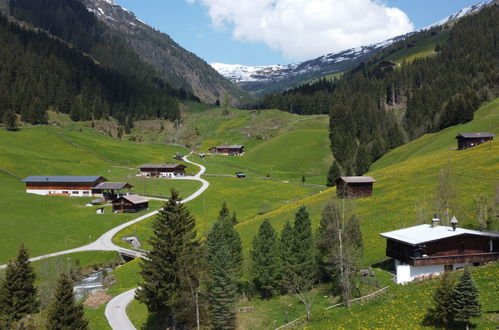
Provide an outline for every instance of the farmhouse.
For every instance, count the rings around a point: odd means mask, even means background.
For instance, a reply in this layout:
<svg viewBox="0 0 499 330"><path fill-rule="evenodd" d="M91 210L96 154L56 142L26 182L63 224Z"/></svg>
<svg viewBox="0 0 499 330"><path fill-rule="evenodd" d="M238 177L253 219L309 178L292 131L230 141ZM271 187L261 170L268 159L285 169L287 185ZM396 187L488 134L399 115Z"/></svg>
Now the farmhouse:
<svg viewBox="0 0 499 330"><path fill-rule="evenodd" d="M107 179L101 176L30 176L22 180L26 185L26 192L41 195L69 196L82 197L91 197L93 187L102 182L107 181Z"/></svg>
<svg viewBox="0 0 499 330"><path fill-rule="evenodd" d="M101 182L92 188L92 192L93 196L98 196L102 197L106 200L113 200L120 196L125 194L124 190L127 190L129 194L131 189L133 189L133 186L125 182Z"/></svg>
<svg viewBox="0 0 499 330"><path fill-rule="evenodd" d="M458 141L458 150L461 150L469 148L490 141L492 141L495 136L495 135L489 132L480 132L478 133L461 133L456 136L456 138Z"/></svg>
<svg viewBox="0 0 499 330"><path fill-rule="evenodd" d="M223 145L221 146L216 146L209 149L210 153L226 155L242 155L244 152L244 146L242 145Z"/></svg>
<svg viewBox="0 0 499 330"><path fill-rule="evenodd" d="M123 195L118 198L112 202L113 208L113 212L118 213L133 213L141 211L148 208L148 200L142 196L136 195Z"/></svg>
<svg viewBox="0 0 499 330"><path fill-rule="evenodd" d="M145 164L140 167L140 175L147 177L170 177L181 176L185 175L185 170L186 166L179 164Z"/></svg>
<svg viewBox="0 0 499 330"><path fill-rule="evenodd" d="M380 234L387 239L386 255L394 259L398 284L409 282L419 277L425 276L436 275L448 270L453 270L467 266L476 265L499 259L499 233L484 232L465 229L455 227L458 221L453 218L455 228L444 226L425 224Z"/></svg>
<svg viewBox="0 0 499 330"><path fill-rule="evenodd" d="M369 176L350 176L346 177L342 177L338 178L336 182L336 186L337 196L340 198L351 198L368 197L372 196L373 185L376 181L375 179Z"/></svg>

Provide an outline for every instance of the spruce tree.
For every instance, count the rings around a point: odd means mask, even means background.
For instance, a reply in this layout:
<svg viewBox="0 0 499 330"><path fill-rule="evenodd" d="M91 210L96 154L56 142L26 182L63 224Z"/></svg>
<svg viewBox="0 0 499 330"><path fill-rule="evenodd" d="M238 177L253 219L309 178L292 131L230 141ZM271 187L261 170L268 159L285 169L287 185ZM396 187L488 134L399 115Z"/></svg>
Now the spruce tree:
<svg viewBox="0 0 499 330"><path fill-rule="evenodd" d="M347 240L357 247L362 251L363 247L363 239L358 216L354 214L346 224L345 227L345 235Z"/></svg>
<svg viewBox="0 0 499 330"><path fill-rule="evenodd" d="M235 329L236 317L235 305L237 297L237 282L233 267L231 265L231 257L230 252L226 249L221 249L216 251L211 256L211 262L209 270L208 298L211 324L213 329L222 329L224 330Z"/></svg>
<svg viewBox="0 0 499 330"><path fill-rule="evenodd" d="M312 233L310 216L305 206L301 206L295 215L294 231L295 241L293 254L295 258L296 266L295 270L298 275L310 283L306 285L312 285L316 274L315 251L315 245L314 238Z"/></svg>
<svg viewBox="0 0 499 330"><path fill-rule="evenodd" d="M329 169L327 177L327 185L328 187L332 187L336 185L336 181L341 175L341 170L337 161L335 159Z"/></svg>
<svg viewBox="0 0 499 330"><path fill-rule="evenodd" d="M452 319L452 315L450 313L450 307L454 286L454 282L448 272L444 272L433 294L433 307L428 309L427 313L425 317L429 324L438 326L439 325L448 325Z"/></svg>
<svg viewBox="0 0 499 330"><path fill-rule="evenodd" d="M46 325L47 329L70 330L83 330L88 329L88 321L85 319L84 314L83 305L76 304L73 289L73 282L67 274L63 273L60 277L57 286L53 299L48 308Z"/></svg>
<svg viewBox="0 0 499 330"><path fill-rule="evenodd" d="M4 114L2 120L3 123L6 129L10 131L14 131L17 130L17 117L15 113L11 110L7 110Z"/></svg>
<svg viewBox="0 0 499 330"><path fill-rule="evenodd" d="M292 225L287 221L281 232L279 239L279 250L280 262L282 269L281 288L283 292L289 292L289 286L287 285L287 281L292 270L294 266L294 262L293 247L295 239L294 231Z"/></svg>
<svg viewBox="0 0 499 330"><path fill-rule="evenodd" d="M219 212L218 220L220 221L221 220L226 219L230 217L230 212L228 208L227 203L224 201L222 205L222 207L220 211Z"/></svg>
<svg viewBox="0 0 499 330"><path fill-rule="evenodd" d="M276 294L278 291L280 279L280 263L278 250L279 246L278 238L276 233L268 219L265 219L260 226L258 233L254 236L250 253L251 261L251 265L250 272L251 280L255 288L262 298L268 298Z"/></svg>
<svg viewBox="0 0 499 330"><path fill-rule="evenodd" d="M140 265L143 280L136 294L136 298L147 306L149 312L156 316L156 320L164 326L171 326L183 322L189 322L185 317L186 313L195 314L195 298L198 285L200 270L196 265L201 255L200 243L196 237L195 220L182 203L177 191L172 190L170 199L166 202L153 223L154 234L150 240L152 248ZM191 316L190 323L194 321Z"/></svg>
<svg viewBox="0 0 499 330"><path fill-rule="evenodd" d="M0 314L5 315L7 319L13 322L17 321L27 315L32 314L37 312L39 307L39 302L37 296L37 291L35 287L35 275L32 267L29 261L29 255L23 244L21 245L16 260L8 265L5 278L0 288Z"/></svg>
<svg viewBox="0 0 499 330"><path fill-rule="evenodd" d="M473 280L470 272L467 267L464 271L457 284L454 288L451 295L449 310L449 314L455 323L464 324L468 330L469 327L470 319L481 315L481 307L479 300L478 290Z"/></svg>

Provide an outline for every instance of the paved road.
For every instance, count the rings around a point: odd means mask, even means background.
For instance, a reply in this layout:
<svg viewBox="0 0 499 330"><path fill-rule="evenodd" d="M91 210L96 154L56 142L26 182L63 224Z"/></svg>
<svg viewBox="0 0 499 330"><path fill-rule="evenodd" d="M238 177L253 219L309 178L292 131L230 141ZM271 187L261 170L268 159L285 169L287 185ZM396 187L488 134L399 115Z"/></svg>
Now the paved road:
<svg viewBox="0 0 499 330"><path fill-rule="evenodd" d="M136 330L126 314L126 309L130 302L134 299L136 288L134 288L119 295L110 300L106 306L105 313L107 319L113 330ZM184 157L183 160L188 163L194 164L200 168L200 171L194 176L179 177L176 179L189 180L196 180L201 182L202 186L194 193L180 202L182 203L186 203L200 196L209 186L209 182L201 178L201 176L207 169L203 166L193 162Z"/></svg>

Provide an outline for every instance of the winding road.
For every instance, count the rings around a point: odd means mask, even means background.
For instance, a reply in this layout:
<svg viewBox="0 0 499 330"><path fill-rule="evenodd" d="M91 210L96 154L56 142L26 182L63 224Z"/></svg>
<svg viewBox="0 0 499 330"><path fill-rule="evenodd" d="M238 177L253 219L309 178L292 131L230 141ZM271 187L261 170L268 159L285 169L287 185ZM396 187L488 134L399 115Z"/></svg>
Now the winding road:
<svg viewBox="0 0 499 330"><path fill-rule="evenodd" d="M119 232L125 228L157 214L160 210L157 210L146 214L113 228L102 235L95 241L86 245L72 249L57 252L35 257L28 259L31 261L37 261L58 256L77 252L92 251L116 251L120 253L140 257L142 253L132 250L123 248L114 244L111 239ZM134 298L136 287L115 297L108 303L105 310L105 314L111 327L116 330L136 330L126 314L126 307ZM189 160L185 157L182 158L186 162L197 166L201 169L196 175L192 176L177 177L173 180L192 180L201 182L202 186L195 192L188 197L182 200L181 203L186 203L200 196L209 186L209 182L200 177L207 170L204 166ZM0 265L0 269L6 268L8 265Z"/></svg>

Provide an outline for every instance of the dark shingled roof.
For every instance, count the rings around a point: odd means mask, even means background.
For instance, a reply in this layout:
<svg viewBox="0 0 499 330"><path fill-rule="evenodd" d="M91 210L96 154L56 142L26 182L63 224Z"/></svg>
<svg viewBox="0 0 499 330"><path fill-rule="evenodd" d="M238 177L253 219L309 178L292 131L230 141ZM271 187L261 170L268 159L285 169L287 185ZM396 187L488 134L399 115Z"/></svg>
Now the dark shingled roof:
<svg viewBox="0 0 499 330"><path fill-rule="evenodd" d="M180 166L185 167L184 165L180 164L145 164L140 166L141 170L143 168L147 168L164 169L174 169Z"/></svg>
<svg viewBox="0 0 499 330"><path fill-rule="evenodd" d="M243 145L221 145L223 146L218 146L215 148L220 149L240 149L244 147Z"/></svg>
<svg viewBox="0 0 499 330"><path fill-rule="evenodd" d="M342 176L341 178L344 182L349 183L372 183L376 182L376 180L370 176L352 176L344 177Z"/></svg>
<svg viewBox="0 0 499 330"><path fill-rule="evenodd" d="M94 186L93 189L102 190L118 190L126 188L131 189L129 188L133 188L133 186L132 186L126 182L101 182Z"/></svg>
<svg viewBox="0 0 499 330"><path fill-rule="evenodd" d="M44 182L59 183L93 183L101 178L108 180L100 176L29 176L21 181L23 182L30 183L40 183Z"/></svg>
<svg viewBox="0 0 499 330"><path fill-rule="evenodd" d="M464 138L480 138L495 137L495 135L489 132L479 132L475 133L461 133L456 136L457 139L460 136Z"/></svg>

